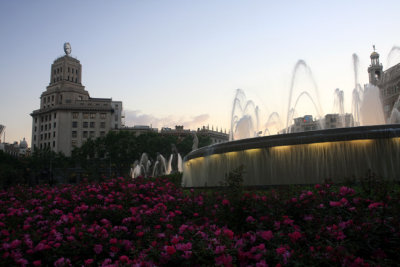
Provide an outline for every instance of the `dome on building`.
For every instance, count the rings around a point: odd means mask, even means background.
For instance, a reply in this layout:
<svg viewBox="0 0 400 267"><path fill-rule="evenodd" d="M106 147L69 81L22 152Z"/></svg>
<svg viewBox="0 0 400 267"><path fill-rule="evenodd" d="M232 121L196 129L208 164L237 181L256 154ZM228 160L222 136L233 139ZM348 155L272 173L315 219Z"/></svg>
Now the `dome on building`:
<svg viewBox="0 0 400 267"><path fill-rule="evenodd" d="M28 148L28 145L24 137L23 140L20 142L19 147L19 148L24 149Z"/></svg>
<svg viewBox="0 0 400 267"><path fill-rule="evenodd" d="M379 54L378 53L374 51L374 52L371 53L370 57L371 59L375 58L379 58Z"/></svg>

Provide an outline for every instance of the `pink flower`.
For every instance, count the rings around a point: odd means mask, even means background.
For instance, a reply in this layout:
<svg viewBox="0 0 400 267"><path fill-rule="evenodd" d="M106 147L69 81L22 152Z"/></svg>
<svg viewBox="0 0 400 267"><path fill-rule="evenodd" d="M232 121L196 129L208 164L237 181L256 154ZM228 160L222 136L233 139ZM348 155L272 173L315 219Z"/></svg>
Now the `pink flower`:
<svg viewBox="0 0 400 267"><path fill-rule="evenodd" d="M233 231L232 231L228 229L224 229L223 231L226 236L230 239L233 239L234 235Z"/></svg>
<svg viewBox="0 0 400 267"><path fill-rule="evenodd" d="M95 261L92 259L86 259L84 262L85 266L89 266Z"/></svg>
<svg viewBox="0 0 400 267"><path fill-rule="evenodd" d="M72 266L70 260L67 258L66 260L63 256L62 258L59 258L55 263L54 261L54 266L57 267L61 267Z"/></svg>
<svg viewBox="0 0 400 267"><path fill-rule="evenodd" d="M277 247L276 252L277 254L282 255L286 252L286 248L283 246L282 246L278 248Z"/></svg>
<svg viewBox="0 0 400 267"><path fill-rule="evenodd" d="M171 242L171 243L175 245L176 244L180 242L178 241L180 241L178 236L176 235L172 237Z"/></svg>
<svg viewBox="0 0 400 267"><path fill-rule="evenodd" d="M172 255L175 254L176 250L174 246L167 246L165 247L165 251L166 251L168 255Z"/></svg>
<svg viewBox="0 0 400 267"><path fill-rule="evenodd" d="M297 231L296 231L292 233L289 233L288 235L293 243L294 243L299 239L302 237L301 233Z"/></svg>
<svg viewBox="0 0 400 267"><path fill-rule="evenodd" d="M129 257L125 255L123 255L119 257L120 262L124 263L128 263L129 261Z"/></svg>
<svg viewBox="0 0 400 267"><path fill-rule="evenodd" d="M338 201L330 201L329 203L331 207L338 207L342 206L342 203Z"/></svg>
<svg viewBox="0 0 400 267"><path fill-rule="evenodd" d="M231 266L232 266L232 256L230 255L225 255L225 254L220 256L216 258L215 259L216 265Z"/></svg>
<svg viewBox="0 0 400 267"><path fill-rule="evenodd" d="M33 262L33 265L36 266L41 266L42 264L41 260L37 260Z"/></svg>
<svg viewBox="0 0 400 267"><path fill-rule="evenodd" d="M263 239L268 241L272 239L274 235L273 234L271 230L267 230L269 231L262 231L261 230L260 235Z"/></svg>
<svg viewBox="0 0 400 267"><path fill-rule="evenodd" d="M230 204L229 200L225 199L222 200L222 205L227 206Z"/></svg>

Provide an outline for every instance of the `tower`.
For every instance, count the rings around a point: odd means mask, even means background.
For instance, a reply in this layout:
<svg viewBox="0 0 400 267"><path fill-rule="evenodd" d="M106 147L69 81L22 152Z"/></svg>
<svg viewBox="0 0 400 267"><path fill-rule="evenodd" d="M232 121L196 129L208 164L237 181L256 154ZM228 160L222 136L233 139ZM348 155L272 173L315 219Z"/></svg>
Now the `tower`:
<svg viewBox="0 0 400 267"><path fill-rule="evenodd" d="M373 51L370 56L371 60L371 64L368 68L369 78L369 83L374 85L376 86L380 83L382 76L383 70L382 72L383 68L382 64L379 63L379 55L375 50L375 45L373 45Z"/></svg>
<svg viewBox="0 0 400 267"><path fill-rule="evenodd" d="M69 43L64 43L64 49L65 55L56 59L51 66L50 82L46 89L40 96L40 108L31 112L32 120L32 152L36 149L50 149L55 152L61 152L68 156L75 147L79 147L91 138L103 137L108 131L122 127L121 119L122 115L122 101L114 101L110 98L96 98L90 97L89 93L81 83L82 66L79 60L70 56L71 51L71 47Z"/></svg>

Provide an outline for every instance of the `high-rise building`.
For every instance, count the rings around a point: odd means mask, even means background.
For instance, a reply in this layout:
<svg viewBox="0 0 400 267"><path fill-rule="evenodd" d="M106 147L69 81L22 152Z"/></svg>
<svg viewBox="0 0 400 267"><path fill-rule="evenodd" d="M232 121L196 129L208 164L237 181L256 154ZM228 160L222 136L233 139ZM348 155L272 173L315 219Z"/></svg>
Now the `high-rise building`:
<svg viewBox="0 0 400 267"><path fill-rule="evenodd" d="M103 136L112 129L119 129L122 125L122 101L114 101L110 98L94 98L90 97L89 93L82 84L82 66L79 60L70 56L71 50L69 43L65 43L64 46L65 55L56 59L53 63L51 67L50 83L40 97L40 108L31 112L32 120L32 150L48 148L56 152L62 152L69 157L74 147L80 147L87 139L92 138L92 139Z"/></svg>

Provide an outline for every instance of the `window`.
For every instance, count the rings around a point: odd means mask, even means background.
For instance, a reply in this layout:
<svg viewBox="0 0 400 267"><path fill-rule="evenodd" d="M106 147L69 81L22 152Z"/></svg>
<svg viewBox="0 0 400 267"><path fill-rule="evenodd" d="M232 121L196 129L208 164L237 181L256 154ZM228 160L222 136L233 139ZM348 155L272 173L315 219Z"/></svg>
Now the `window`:
<svg viewBox="0 0 400 267"><path fill-rule="evenodd" d="M43 125L41 125L41 131L43 131Z"/></svg>
<svg viewBox="0 0 400 267"><path fill-rule="evenodd" d="M87 138L88 137L88 133L89 132L85 131L83 133L83 138Z"/></svg>
<svg viewBox="0 0 400 267"><path fill-rule="evenodd" d="M77 138L77 131L72 131L72 138Z"/></svg>
<svg viewBox="0 0 400 267"><path fill-rule="evenodd" d="M100 122L100 128L103 128L104 129L106 125L105 122Z"/></svg>
<svg viewBox="0 0 400 267"><path fill-rule="evenodd" d="M90 117L91 119L95 119L96 117L96 113L90 113Z"/></svg>
<svg viewBox="0 0 400 267"><path fill-rule="evenodd" d="M73 118L76 119L78 118L79 113L77 112L73 112Z"/></svg>
<svg viewBox="0 0 400 267"><path fill-rule="evenodd" d="M83 128L88 128L88 122L83 122Z"/></svg>
<svg viewBox="0 0 400 267"><path fill-rule="evenodd" d="M54 113L54 119L56 119L56 114L58 113Z"/></svg>
<svg viewBox="0 0 400 267"><path fill-rule="evenodd" d="M46 103L46 97L44 97L43 102L45 105Z"/></svg>
<svg viewBox="0 0 400 267"><path fill-rule="evenodd" d="M78 70L76 70L76 74L78 74Z"/></svg>
<svg viewBox="0 0 400 267"><path fill-rule="evenodd" d="M34 135L34 141L36 141L36 135Z"/></svg>
<svg viewBox="0 0 400 267"><path fill-rule="evenodd" d="M118 124L115 124L115 129L118 129Z"/></svg>
<svg viewBox="0 0 400 267"><path fill-rule="evenodd" d="M73 121L72 124L72 128L77 128L78 122L77 121Z"/></svg>
<svg viewBox="0 0 400 267"><path fill-rule="evenodd" d="M75 146L76 148L77 142L76 140L72 140L71 143L71 144L74 148Z"/></svg>
<svg viewBox="0 0 400 267"><path fill-rule="evenodd" d="M53 128L56 128L56 122L53 123Z"/></svg>
<svg viewBox="0 0 400 267"><path fill-rule="evenodd" d="M95 132L94 131L90 131L90 137L93 138L95 137Z"/></svg>
<svg viewBox="0 0 400 267"><path fill-rule="evenodd" d="M56 135L56 132L53 132L53 137L57 136Z"/></svg>
<svg viewBox="0 0 400 267"><path fill-rule="evenodd" d="M84 119L88 119L89 118L89 114L87 113L83 113L83 117Z"/></svg>
<svg viewBox="0 0 400 267"><path fill-rule="evenodd" d="M103 131L101 131L100 134L101 137L104 137L105 136L105 132Z"/></svg>
<svg viewBox="0 0 400 267"><path fill-rule="evenodd" d="M37 127L35 125L34 130L35 133L37 131Z"/></svg>
<svg viewBox="0 0 400 267"><path fill-rule="evenodd" d="M36 124L37 122L37 118L36 117L34 121L35 121Z"/></svg>
<svg viewBox="0 0 400 267"><path fill-rule="evenodd" d="M55 146L55 141L53 141L53 149Z"/></svg>
<svg viewBox="0 0 400 267"><path fill-rule="evenodd" d="M53 94L51 98L52 100L53 102L54 100L54 96Z"/></svg>
<svg viewBox="0 0 400 267"><path fill-rule="evenodd" d="M47 131L47 123L44 128L45 128L45 131Z"/></svg>
<svg viewBox="0 0 400 267"><path fill-rule="evenodd" d="M118 121L118 114L116 114L115 117L115 121Z"/></svg>
<svg viewBox="0 0 400 267"><path fill-rule="evenodd" d="M70 67L68 67L68 74L70 71Z"/></svg>
<svg viewBox="0 0 400 267"><path fill-rule="evenodd" d="M106 117L106 113L101 113L100 116L101 119L105 119Z"/></svg>
<svg viewBox="0 0 400 267"><path fill-rule="evenodd" d="M90 128L95 128L95 122L90 122Z"/></svg>

